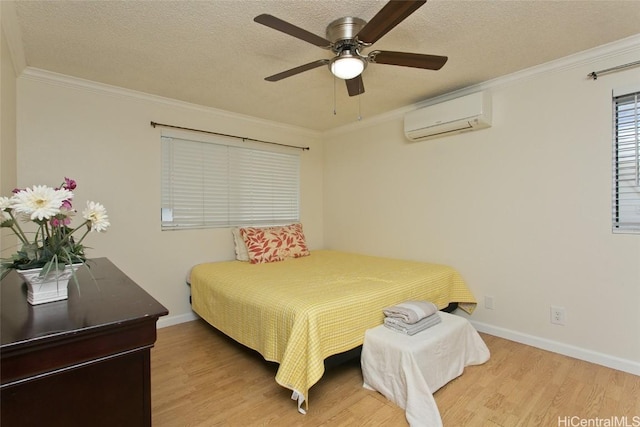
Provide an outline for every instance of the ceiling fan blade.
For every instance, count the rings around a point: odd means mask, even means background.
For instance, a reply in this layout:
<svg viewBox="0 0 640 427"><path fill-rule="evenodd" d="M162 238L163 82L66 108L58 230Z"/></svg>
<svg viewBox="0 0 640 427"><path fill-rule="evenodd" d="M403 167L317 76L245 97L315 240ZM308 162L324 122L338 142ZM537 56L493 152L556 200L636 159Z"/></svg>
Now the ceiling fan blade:
<svg viewBox="0 0 640 427"><path fill-rule="evenodd" d="M361 29L357 35L357 39L364 43L373 44L424 4L427 0L411 0L403 1L391 0Z"/></svg>
<svg viewBox="0 0 640 427"><path fill-rule="evenodd" d="M308 31L268 14L262 14L255 17L254 21L284 33L322 48L329 49L331 46L331 42L322 37L316 35Z"/></svg>
<svg viewBox="0 0 640 427"><path fill-rule="evenodd" d="M365 92L363 82L362 75L358 75L357 77L351 79L345 80L349 96L356 96L361 94Z"/></svg>
<svg viewBox="0 0 640 427"><path fill-rule="evenodd" d="M438 70L444 66L449 57L443 56L409 53L390 51L373 51L368 56L368 60L372 63L394 65L418 68L434 70Z"/></svg>
<svg viewBox="0 0 640 427"><path fill-rule="evenodd" d="M299 66L288 70L265 78L265 80L273 82L278 81L283 79L306 71L325 65L327 65L330 61L326 59L315 61L310 63Z"/></svg>

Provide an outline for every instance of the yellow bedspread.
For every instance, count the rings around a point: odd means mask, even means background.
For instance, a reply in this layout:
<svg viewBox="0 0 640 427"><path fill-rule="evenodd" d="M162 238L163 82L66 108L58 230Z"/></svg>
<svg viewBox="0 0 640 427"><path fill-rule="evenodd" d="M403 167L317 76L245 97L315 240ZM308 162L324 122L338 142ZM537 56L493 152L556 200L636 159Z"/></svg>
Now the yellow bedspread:
<svg viewBox="0 0 640 427"><path fill-rule="evenodd" d="M258 264L236 261L208 263L194 266L190 275L193 310L213 326L237 341L259 352L267 360L280 363L275 380L281 385L292 390L297 398L300 411L302 402L307 402L309 390L324 374L324 358L355 348L362 344L365 330L383 324L383 308L408 300L429 300L443 308L451 302L458 302L469 313L475 308L476 300L460 276L453 268L442 265L367 256L334 251L316 250L309 256L279 262Z"/></svg>

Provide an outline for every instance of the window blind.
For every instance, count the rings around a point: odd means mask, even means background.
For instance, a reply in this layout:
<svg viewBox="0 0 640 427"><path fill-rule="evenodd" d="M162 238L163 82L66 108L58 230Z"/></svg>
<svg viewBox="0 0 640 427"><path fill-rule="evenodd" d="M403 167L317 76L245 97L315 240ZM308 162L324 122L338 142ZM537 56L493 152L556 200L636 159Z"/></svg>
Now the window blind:
<svg viewBox="0 0 640 427"><path fill-rule="evenodd" d="M224 227L242 225L273 225L299 221L299 200L300 158L298 154L226 145L222 139L220 143L196 141L162 136L162 184L161 219L163 229Z"/></svg>
<svg viewBox="0 0 640 427"><path fill-rule="evenodd" d="M640 91L619 95L614 92L613 102L614 119L613 169L614 173L613 180L613 230L619 232L640 232Z"/></svg>

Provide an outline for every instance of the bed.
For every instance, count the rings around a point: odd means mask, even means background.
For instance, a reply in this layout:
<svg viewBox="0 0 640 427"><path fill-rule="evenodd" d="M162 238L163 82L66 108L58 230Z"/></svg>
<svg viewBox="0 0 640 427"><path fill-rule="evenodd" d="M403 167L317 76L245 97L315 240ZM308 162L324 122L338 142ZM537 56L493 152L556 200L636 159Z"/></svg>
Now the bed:
<svg viewBox="0 0 640 427"><path fill-rule="evenodd" d="M385 258L328 250L314 250L307 256L285 259L280 262L250 263L235 260L200 264L193 267L190 276L193 310L211 325L240 343L260 353L266 360L280 363L275 379L279 385L292 390L292 399L297 401L299 411L303 413L308 406L309 390L324 374L324 361L327 357L348 351L362 345L365 331L383 323L383 308L407 300L429 300L443 308L454 302L470 314L476 306L476 300L458 272L450 266Z"/></svg>

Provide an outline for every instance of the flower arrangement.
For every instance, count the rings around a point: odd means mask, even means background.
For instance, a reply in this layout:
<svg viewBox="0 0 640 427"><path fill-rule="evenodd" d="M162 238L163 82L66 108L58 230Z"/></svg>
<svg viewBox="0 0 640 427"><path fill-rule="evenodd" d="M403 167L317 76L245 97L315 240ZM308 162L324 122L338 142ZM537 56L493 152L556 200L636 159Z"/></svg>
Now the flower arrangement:
<svg viewBox="0 0 640 427"><path fill-rule="evenodd" d="M36 268L42 268L40 275L45 276L53 271L65 269L65 265L85 262L85 248L82 244L85 237L92 231L101 232L106 230L110 225L105 207L99 203L88 201L82 215L84 221L74 228L69 227L76 212L72 207L73 191L76 187L76 181L65 177L60 187L54 188L42 185L35 185L31 188L13 190L12 197L0 197L0 228L10 228L20 241L21 249L10 258L2 259L0 278L13 269L22 270ZM37 231L28 233L24 231L18 220L36 223ZM84 231L79 239L75 241L75 232Z"/></svg>

